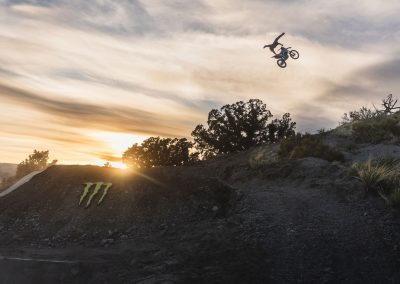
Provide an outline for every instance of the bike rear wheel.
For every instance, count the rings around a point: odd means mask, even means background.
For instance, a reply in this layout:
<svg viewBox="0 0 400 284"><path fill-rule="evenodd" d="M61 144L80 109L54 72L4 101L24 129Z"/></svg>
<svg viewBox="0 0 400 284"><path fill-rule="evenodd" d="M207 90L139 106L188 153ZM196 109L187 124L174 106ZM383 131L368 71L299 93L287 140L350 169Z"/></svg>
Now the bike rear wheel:
<svg viewBox="0 0 400 284"><path fill-rule="evenodd" d="M278 59L277 62L278 66L282 68L285 68L287 65L286 61L282 59Z"/></svg>
<svg viewBox="0 0 400 284"><path fill-rule="evenodd" d="M298 59L299 58L299 54L298 51L294 50L291 50L290 53L290 57L293 59Z"/></svg>

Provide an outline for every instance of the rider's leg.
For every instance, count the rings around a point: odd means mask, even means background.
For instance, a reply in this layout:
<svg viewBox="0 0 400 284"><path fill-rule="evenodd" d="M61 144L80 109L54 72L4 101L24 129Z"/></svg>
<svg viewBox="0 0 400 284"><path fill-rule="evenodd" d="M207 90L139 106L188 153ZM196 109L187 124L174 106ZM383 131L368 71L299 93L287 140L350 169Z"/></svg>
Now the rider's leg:
<svg viewBox="0 0 400 284"><path fill-rule="evenodd" d="M284 33L280 34L274 41L276 44L280 38L284 35L286 34Z"/></svg>

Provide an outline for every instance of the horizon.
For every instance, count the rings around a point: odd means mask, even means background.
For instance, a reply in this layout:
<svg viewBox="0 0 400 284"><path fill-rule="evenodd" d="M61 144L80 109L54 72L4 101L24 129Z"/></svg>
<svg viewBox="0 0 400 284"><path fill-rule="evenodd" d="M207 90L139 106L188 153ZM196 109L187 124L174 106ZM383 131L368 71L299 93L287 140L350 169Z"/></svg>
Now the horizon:
<svg viewBox="0 0 400 284"><path fill-rule="evenodd" d="M400 70L398 51L400 39L399 1L390 0L383 5L377 1L353 1L351 5L346 1L267 1L195 1L182 3L178 1L118 1L48 1L0 0L0 96L1 124L0 162L19 164L33 149L49 150L51 159L58 159L60 164L84 164L119 163L123 150L151 136L190 138L190 134L196 125L205 122L209 111L224 105L256 98L261 99L276 117L288 112L297 124L297 131L313 132L320 128L335 128L344 112L378 103L389 94L397 95L400 89L396 76ZM289 60L287 69L280 69L264 47L282 32L287 33L280 41L286 46L291 46L300 52L300 60Z"/></svg>

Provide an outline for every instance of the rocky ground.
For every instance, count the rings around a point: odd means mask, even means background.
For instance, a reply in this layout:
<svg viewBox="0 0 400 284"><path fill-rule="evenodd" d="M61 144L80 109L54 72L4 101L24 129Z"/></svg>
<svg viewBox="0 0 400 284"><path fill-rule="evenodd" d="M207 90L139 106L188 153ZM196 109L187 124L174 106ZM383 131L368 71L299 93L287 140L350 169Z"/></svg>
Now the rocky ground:
<svg viewBox="0 0 400 284"><path fill-rule="evenodd" d="M183 168L168 168L152 169L142 173L124 174L117 170L94 167L55 166L40 174L19 189L0 200L0 282L9 283L141 283L400 283L400 220L399 213L386 207L378 197L364 195L360 183L349 174L349 166L352 162L382 150L387 146L362 145L346 152L346 163L329 162L314 158L254 164L249 163L253 158L266 159L276 153L276 147L265 147ZM83 185L87 181L112 181L113 186L101 205L92 204L87 210L78 204ZM338 138L329 140L345 147L348 142ZM387 153L397 153L398 148L391 148Z"/></svg>

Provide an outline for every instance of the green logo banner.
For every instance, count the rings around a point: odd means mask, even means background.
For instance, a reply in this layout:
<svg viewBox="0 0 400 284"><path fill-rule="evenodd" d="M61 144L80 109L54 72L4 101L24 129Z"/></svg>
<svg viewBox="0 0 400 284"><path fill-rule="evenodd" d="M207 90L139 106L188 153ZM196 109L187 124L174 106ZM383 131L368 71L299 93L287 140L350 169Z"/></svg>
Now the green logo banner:
<svg viewBox="0 0 400 284"><path fill-rule="evenodd" d="M87 196L88 196L85 208L88 208L91 204L92 201L95 197L101 190L103 187L103 192L96 205L100 205L103 201L109 190L112 186L112 183L96 182L87 182L83 184L85 185L85 186L82 192L79 202L79 207ZM94 188L91 194L89 194L92 187Z"/></svg>

